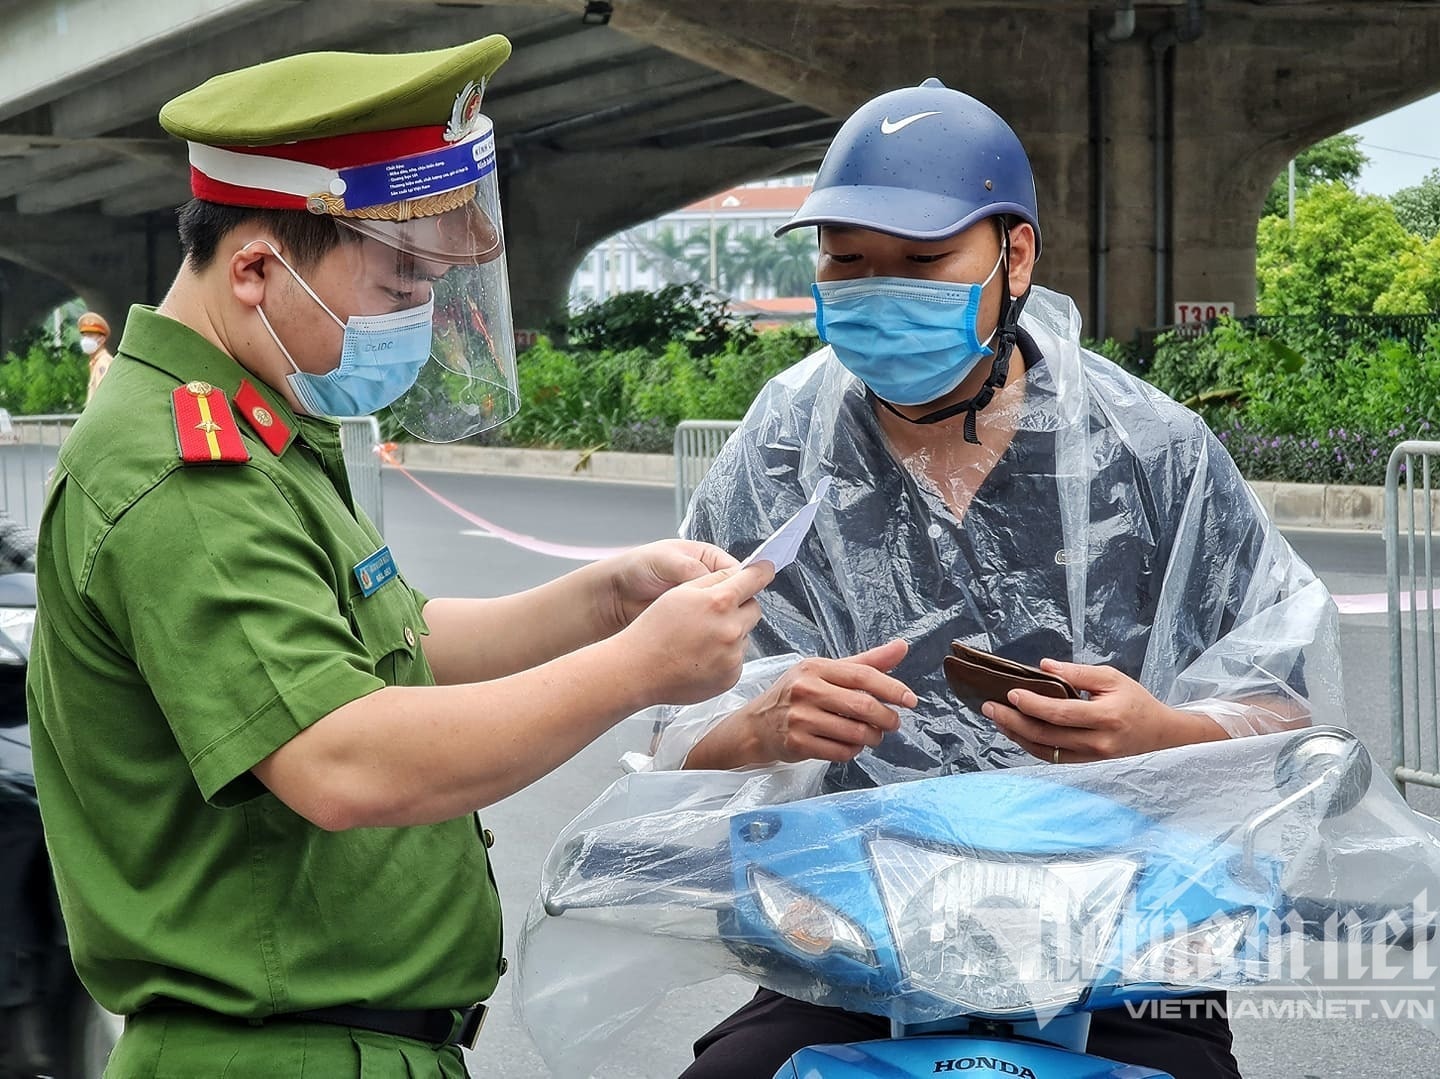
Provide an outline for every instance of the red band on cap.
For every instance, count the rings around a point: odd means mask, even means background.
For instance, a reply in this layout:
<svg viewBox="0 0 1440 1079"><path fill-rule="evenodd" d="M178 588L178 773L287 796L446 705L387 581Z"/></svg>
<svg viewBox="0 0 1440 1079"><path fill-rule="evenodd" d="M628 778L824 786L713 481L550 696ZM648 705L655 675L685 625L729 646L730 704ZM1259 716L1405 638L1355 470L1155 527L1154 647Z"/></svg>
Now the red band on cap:
<svg viewBox="0 0 1440 1079"><path fill-rule="evenodd" d="M394 160L439 149L449 145L444 139L444 124L419 127L342 135L262 147L225 147L233 152L304 162L336 170Z"/></svg>
<svg viewBox="0 0 1440 1079"><path fill-rule="evenodd" d="M445 140L443 124L411 128L350 134L263 147L224 147L231 152L294 161L336 170L397 160L449 146ZM210 177L191 166L191 189L195 197L215 203L270 209L306 209L306 199L302 196L234 185Z"/></svg>
<svg viewBox="0 0 1440 1079"><path fill-rule="evenodd" d="M194 197L217 204L269 209L302 210L307 208L307 200L301 196L233 185L213 179L193 167L191 171L191 189Z"/></svg>

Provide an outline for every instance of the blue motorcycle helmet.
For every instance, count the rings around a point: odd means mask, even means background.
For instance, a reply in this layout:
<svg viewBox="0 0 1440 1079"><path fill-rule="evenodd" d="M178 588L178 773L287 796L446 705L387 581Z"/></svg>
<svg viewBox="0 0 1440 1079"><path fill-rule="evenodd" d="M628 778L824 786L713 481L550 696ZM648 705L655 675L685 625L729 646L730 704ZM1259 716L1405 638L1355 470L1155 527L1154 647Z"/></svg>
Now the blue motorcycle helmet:
<svg viewBox="0 0 1440 1079"><path fill-rule="evenodd" d="M866 229L916 241L934 241L953 236L988 218L1000 218L1005 280L1009 280L1009 226L1016 219L1028 223L1035 232L1037 259L1042 242L1033 175L1027 154L1013 130L997 113L975 98L947 87L937 78L927 78L921 85L891 91L866 102L843 124L827 151L811 191L795 215L775 232L776 237L800 227L840 226ZM976 442L975 413L986 406L1006 380L1025 297L1011 298L1007 289L1003 292L997 346L990 377L976 396L915 419L904 415L883 399L875 398L890 411L910 423L935 423L964 412L966 441Z"/></svg>
<svg viewBox="0 0 1440 1079"><path fill-rule="evenodd" d="M1041 235L1033 176L1027 154L1011 127L996 113L974 97L946 87L938 78L928 78L919 86L887 92L862 105L843 125L826 153L811 192L794 216L774 233L778 236L799 227L827 225L861 227L919 241L939 240L954 235L987 216L1012 215L1029 223L1036 232L1038 255Z"/></svg>

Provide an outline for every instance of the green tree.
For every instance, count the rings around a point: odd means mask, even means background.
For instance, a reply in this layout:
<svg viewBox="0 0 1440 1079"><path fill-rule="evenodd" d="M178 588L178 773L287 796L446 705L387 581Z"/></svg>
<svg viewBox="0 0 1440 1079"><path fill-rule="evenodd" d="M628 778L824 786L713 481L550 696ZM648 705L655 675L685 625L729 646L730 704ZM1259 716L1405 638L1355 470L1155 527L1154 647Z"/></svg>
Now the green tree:
<svg viewBox="0 0 1440 1079"><path fill-rule="evenodd" d="M770 284L773 277L773 269L779 254L776 243L771 236L742 234L735 238L734 256L742 282L747 280L756 288L762 288Z"/></svg>
<svg viewBox="0 0 1440 1079"><path fill-rule="evenodd" d="M808 229L787 233L776 241L778 253L772 268L772 282L778 296L803 296L809 294L811 285L814 281L817 249L814 235Z"/></svg>
<svg viewBox="0 0 1440 1079"><path fill-rule="evenodd" d="M1388 292L1407 256L1420 253L1422 242L1401 226L1389 201L1377 196L1362 196L1340 183L1318 185L1297 202L1295 229L1291 230L1285 218L1269 217L1261 219L1257 234L1257 308L1261 314L1291 314L1323 312L1371 314L1379 298Z"/></svg>
<svg viewBox="0 0 1440 1079"><path fill-rule="evenodd" d="M1380 314L1407 314L1435 312L1440 309L1440 236L1436 236L1417 250L1407 250L1399 256L1394 277L1389 287L1375 302L1374 311Z"/></svg>
<svg viewBox="0 0 1440 1079"><path fill-rule="evenodd" d="M1322 140L1297 155L1295 159L1295 178L1297 204L1302 197L1317 186L1334 183L1353 186L1369 159L1359 148L1361 137L1350 134L1338 134ZM1280 216L1288 219L1288 168L1275 179L1267 196L1262 216Z"/></svg>
<svg viewBox="0 0 1440 1079"><path fill-rule="evenodd" d="M1440 168L1431 171L1419 184L1399 190L1391 198L1396 217L1406 229L1427 241L1434 239L1440 232Z"/></svg>
<svg viewBox="0 0 1440 1079"><path fill-rule="evenodd" d="M669 284L681 284L708 278L708 266L702 266L698 261L689 241L680 238L673 226L668 225L658 231L653 238L639 240L646 253L646 259L658 265L661 277Z"/></svg>
<svg viewBox="0 0 1440 1079"><path fill-rule="evenodd" d="M84 403L88 379L88 362L78 347L78 335L67 331L65 342L56 347L46 331L36 330L17 343L17 350L0 359L0 407L18 415L79 412Z"/></svg>

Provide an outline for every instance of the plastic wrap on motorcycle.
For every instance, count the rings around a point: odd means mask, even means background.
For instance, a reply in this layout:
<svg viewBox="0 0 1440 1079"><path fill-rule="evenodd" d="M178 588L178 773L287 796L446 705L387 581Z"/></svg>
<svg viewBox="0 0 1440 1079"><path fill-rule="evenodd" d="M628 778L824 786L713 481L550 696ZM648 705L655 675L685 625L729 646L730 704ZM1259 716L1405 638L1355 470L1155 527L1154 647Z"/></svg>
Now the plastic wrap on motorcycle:
<svg viewBox="0 0 1440 1079"><path fill-rule="evenodd" d="M1375 769L1360 742L1337 728L1315 728L1186 747L1095 764L1033 767L938 778L808 798L815 774L802 767L747 773L645 772L621 779L560 835L542 872L542 894L522 935L518 1007L556 1075L585 1074L667 992L731 972L802 1001L880 1015L905 1025L940 1024L964 1015L1017 1024L1210 990L1307 983L1289 964L1286 946L1338 912L1348 912L1351 940L1424 942L1440 913L1440 844L1433 821L1414 813Z"/></svg>

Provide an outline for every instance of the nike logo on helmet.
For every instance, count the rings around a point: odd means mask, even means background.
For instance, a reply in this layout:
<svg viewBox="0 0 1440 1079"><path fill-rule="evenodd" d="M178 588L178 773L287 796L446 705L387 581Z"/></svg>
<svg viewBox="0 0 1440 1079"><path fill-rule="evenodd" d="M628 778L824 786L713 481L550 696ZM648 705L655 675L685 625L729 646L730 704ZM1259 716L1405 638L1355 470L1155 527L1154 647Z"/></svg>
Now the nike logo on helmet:
<svg viewBox="0 0 1440 1079"><path fill-rule="evenodd" d="M882 122L881 127L882 134L887 135L893 134L921 119L939 114L938 110L915 113L896 122L889 121L888 115Z"/></svg>

